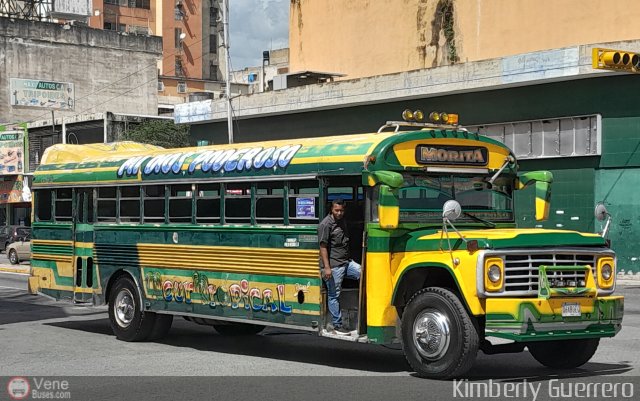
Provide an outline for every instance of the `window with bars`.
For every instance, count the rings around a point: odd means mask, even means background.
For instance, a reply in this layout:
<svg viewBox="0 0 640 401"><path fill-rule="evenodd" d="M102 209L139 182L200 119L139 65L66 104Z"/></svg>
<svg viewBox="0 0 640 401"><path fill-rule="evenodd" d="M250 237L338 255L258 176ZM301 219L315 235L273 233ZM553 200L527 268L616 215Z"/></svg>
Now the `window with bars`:
<svg viewBox="0 0 640 401"><path fill-rule="evenodd" d="M518 159L592 156L601 155L601 115L592 115L568 117L478 125L465 127L470 131L478 133L499 141L508 146L514 153Z"/></svg>

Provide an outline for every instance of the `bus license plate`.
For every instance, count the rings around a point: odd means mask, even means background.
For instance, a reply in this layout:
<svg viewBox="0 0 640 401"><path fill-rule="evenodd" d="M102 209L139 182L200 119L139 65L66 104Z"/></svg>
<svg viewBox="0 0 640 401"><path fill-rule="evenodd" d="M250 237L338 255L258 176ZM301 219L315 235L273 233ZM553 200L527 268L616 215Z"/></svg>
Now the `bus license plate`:
<svg viewBox="0 0 640 401"><path fill-rule="evenodd" d="M562 316L565 317L580 317L581 315L580 304L578 303L563 303L562 308Z"/></svg>

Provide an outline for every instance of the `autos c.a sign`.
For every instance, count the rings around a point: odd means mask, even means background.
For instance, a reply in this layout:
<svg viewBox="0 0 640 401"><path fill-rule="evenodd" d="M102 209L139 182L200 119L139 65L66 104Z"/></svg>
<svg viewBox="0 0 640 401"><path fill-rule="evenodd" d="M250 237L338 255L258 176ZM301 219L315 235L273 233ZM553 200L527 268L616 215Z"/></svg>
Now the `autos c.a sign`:
<svg viewBox="0 0 640 401"><path fill-rule="evenodd" d="M26 79L10 78L10 104L14 107L29 107L62 110L73 110L75 98L74 85L71 83L66 83L50 81Z"/></svg>

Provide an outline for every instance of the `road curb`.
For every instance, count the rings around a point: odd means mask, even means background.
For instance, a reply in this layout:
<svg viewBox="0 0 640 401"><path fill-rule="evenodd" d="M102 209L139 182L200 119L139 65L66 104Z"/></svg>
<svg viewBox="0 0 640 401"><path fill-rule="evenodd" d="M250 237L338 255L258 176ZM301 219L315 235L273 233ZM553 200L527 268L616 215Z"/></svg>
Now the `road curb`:
<svg viewBox="0 0 640 401"><path fill-rule="evenodd" d="M8 265L0 264L0 272L18 273L29 274L31 269L31 265Z"/></svg>

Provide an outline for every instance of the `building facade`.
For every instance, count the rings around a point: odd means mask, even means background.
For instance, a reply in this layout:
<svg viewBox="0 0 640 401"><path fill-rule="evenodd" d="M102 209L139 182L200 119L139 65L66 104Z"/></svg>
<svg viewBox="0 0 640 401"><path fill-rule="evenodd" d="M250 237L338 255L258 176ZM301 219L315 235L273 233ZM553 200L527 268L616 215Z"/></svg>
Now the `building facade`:
<svg viewBox="0 0 640 401"><path fill-rule="evenodd" d="M289 41L291 71L324 71L346 74L344 80L495 58L499 57L584 44L638 39L636 23L640 17L640 2L633 0L604 1L600 0L433 0L373 1L365 0L339 1L291 0Z"/></svg>
<svg viewBox="0 0 640 401"><path fill-rule="evenodd" d="M0 17L0 121L0 223L21 224L30 221L30 165L37 162L47 145L66 141L94 141L94 136L84 137L79 131L66 133L63 127L73 123L81 116L107 110L117 113L135 113L143 115L157 115L157 63L162 53L161 38L150 36L123 35L115 32L92 29L86 26L14 19ZM31 138L26 129L29 125L44 120L46 134ZM102 142L102 134L97 138Z"/></svg>

